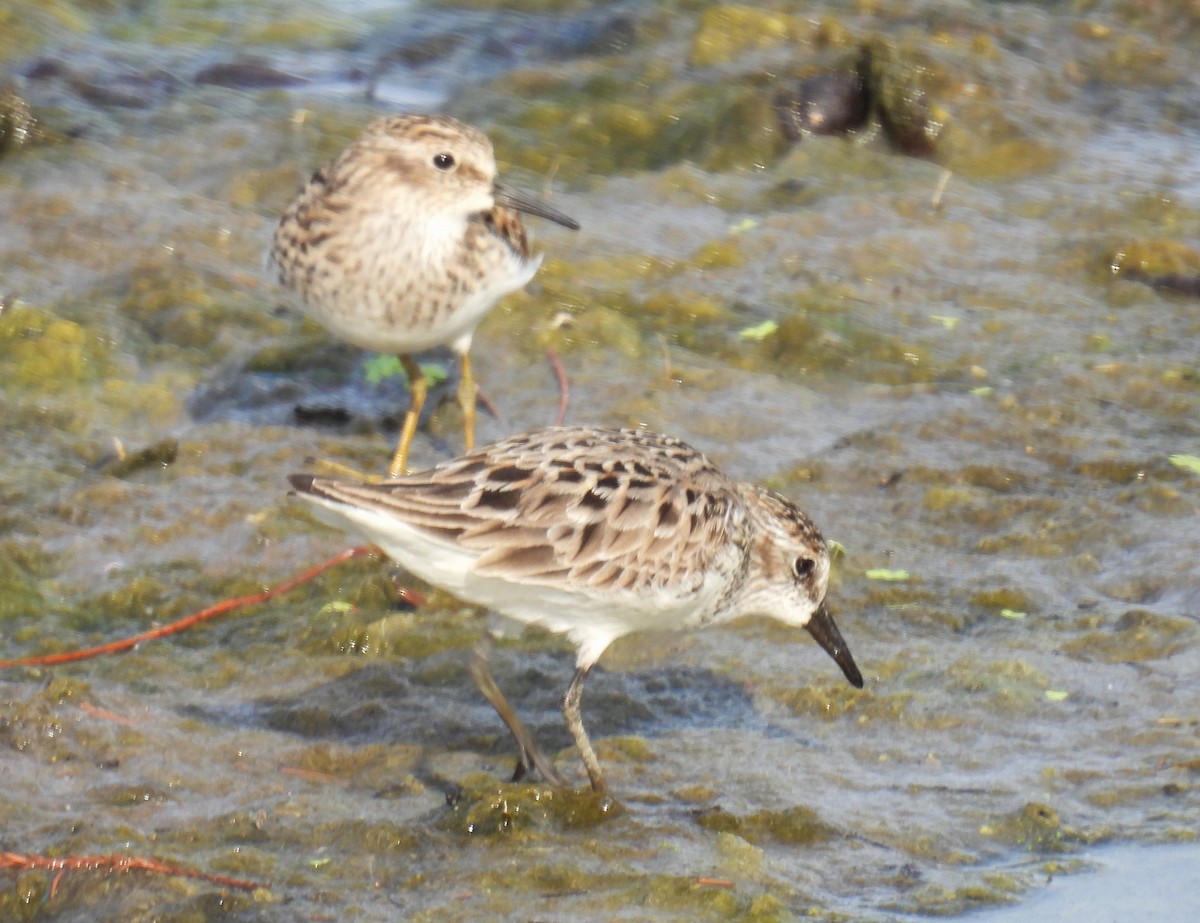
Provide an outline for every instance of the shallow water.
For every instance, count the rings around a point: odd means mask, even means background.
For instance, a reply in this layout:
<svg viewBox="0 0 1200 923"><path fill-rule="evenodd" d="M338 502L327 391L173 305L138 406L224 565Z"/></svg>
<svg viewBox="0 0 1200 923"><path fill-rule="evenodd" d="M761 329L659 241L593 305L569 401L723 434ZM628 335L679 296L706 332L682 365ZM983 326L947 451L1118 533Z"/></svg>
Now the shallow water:
<svg viewBox="0 0 1200 923"><path fill-rule="evenodd" d="M1106 847L1088 853L1089 869L1077 876L1052 879L1026 902L972 916L974 923L1004 923L1008 921L1033 919L1058 921L1062 923L1116 921L1137 917L1160 920L1191 920L1200 915L1200 896L1195 889L1197 864L1200 860L1200 851L1195 843L1150 847L1123 845Z"/></svg>
<svg viewBox="0 0 1200 923"><path fill-rule="evenodd" d="M31 854L131 853L264 883L252 895L141 873L70 872L0 873L0 920L894 919L1012 905L1031 914L1104 861L1168 881L1178 852L1125 846L1196 840L1200 480L1178 457L1200 455L1200 319L1196 300L1112 272L1137 262L1152 276L1200 274L1194 13L1184 5L1097 3L1085 10L1012 4L782 5L787 21L699 5L524 5L526 10L299 4L17 5L0 62L45 133L0 155L0 428L0 657L52 652L124 637L216 601L273 585L347 545L285 496L284 476L323 456L375 471L386 461L402 387L368 383L361 354L326 340L260 271L273 223L301 180L379 111L437 105L490 131L509 176L582 222L580 234L530 222L547 261L534 283L486 320L473 355L500 416L480 421L484 440L551 421L559 398L544 351L557 349L571 377L570 421L647 426L686 437L736 477L764 482L797 499L841 546L830 603L868 683L855 692L809 638L760 620L696 635L625 639L604 656L582 706L618 803L495 783L511 770L510 742L464 669L485 618L438 594L415 613L400 602L395 584L421 585L370 560L348 564L284 598L118 656L62 667L0 671L0 849ZM866 40L908 66L949 128L932 158L904 157L879 129L777 149L752 130L781 75L848 54ZM529 633L500 644L494 672L562 770L583 782L557 709L572 657L556 640ZM456 409L446 400L426 420L413 460L431 464L462 444ZM305 80L280 87L198 85L204 67L250 61ZM299 426L295 406L343 412L338 426ZM116 465L117 439L128 452L161 447L145 464Z"/></svg>

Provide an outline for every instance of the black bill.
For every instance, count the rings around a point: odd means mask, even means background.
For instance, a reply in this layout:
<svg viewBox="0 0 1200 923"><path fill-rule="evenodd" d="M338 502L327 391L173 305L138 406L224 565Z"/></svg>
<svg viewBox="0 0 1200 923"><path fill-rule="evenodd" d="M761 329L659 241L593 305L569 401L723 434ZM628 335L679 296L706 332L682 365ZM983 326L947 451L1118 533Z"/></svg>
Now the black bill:
<svg viewBox="0 0 1200 923"><path fill-rule="evenodd" d="M497 204L521 212L543 218L573 230L578 230L580 226L576 221L556 210L530 195L512 187L497 183L494 188L494 196Z"/></svg>
<svg viewBox="0 0 1200 923"><path fill-rule="evenodd" d="M863 679L850 651L828 610L823 602L818 610L814 613L805 627L817 642L834 660L841 668L848 681L857 688L863 688Z"/></svg>

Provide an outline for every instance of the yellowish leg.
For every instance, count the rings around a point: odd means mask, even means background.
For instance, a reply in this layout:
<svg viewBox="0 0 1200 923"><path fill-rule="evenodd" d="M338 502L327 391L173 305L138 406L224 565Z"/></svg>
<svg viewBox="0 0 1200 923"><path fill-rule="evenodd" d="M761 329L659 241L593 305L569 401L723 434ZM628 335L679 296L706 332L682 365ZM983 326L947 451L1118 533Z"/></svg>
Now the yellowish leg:
<svg viewBox="0 0 1200 923"><path fill-rule="evenodd" d="M465 451L469 452L474 448L475 438L477 387L473 374L471 361L468 353L463 353L460 358L460 379L457 396L463 415Z"/></svg>
<svg viewBox="0 0 1200 923"><path fill-rule="evenodd" d="M410 446L415 434L428 389L427 380L416 362L408 355L401 355L399 358L408 378L410 393L410 405L404 420L397 447L388 470L388 478L394 478L407 474L407 462Z"/></svg>
<svg viewBox="0 0 1200 923"><path fill-rule="evenodd" d="M313 466L315 470L322 475L368 482L379 482L385 479L380 475L370 475L358 469L327 459L316 459Z"/></svg>

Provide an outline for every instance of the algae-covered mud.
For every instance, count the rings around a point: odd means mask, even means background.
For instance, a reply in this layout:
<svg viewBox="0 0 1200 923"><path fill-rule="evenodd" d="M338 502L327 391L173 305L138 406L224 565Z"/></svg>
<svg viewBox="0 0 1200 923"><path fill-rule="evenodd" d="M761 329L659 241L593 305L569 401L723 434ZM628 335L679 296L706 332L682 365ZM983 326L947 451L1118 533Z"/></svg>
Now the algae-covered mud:
<svg viewBox="0 0 1200 923"><path fill-rule="evenodd" d="M393 365L335 342L301 316L261 269L274 222L301 182L379 113L442 110L489 132L505 175L580 221L579 234L529 221L546 262L534 282L484 321L473 354L496 415L480 417L481 440L552 421L560 398L547 350L568 370L571 422L644 426L685 437L730 472L793 496L840 546L829 603L867 681L855 691L806 634L755 621L691 636L639 636L614 645L589 683L582 707L615 798L591 796L557 709L573 665L568 647L540 633L506 635L493 658L498 681L577 791L510 783L512 743L466 672L486 617L428 589L385 563L359 558L274 601L106 659L0 671L0 853L50 857L130 855L260 884L252 892L141 871L0 869L0 920L888 920L1037 903L1049 878L1087 875L1113 849L1145 879L1176 869L1164 844L1195 840L1200 762L1200 134L1196 7L1186 2L773 4L518 2L441 3L16 1L0 8L0 659L52 653L115 640L277 583L349 545L286 495L285 476L323 458L381 473L406 395ZM416 465L450 457L462 444L452 359L424 355L435 398L413 447Z"/></svg>

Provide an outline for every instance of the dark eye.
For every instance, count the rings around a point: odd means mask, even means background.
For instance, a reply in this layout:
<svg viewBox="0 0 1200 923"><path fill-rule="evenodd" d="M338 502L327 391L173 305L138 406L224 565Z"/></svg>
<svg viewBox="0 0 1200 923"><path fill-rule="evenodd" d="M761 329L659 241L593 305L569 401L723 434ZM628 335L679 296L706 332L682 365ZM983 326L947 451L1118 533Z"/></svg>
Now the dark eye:
<svg viewBox="0 0 1200 923"><path fill-rule="evenodd" d="M815 561L811 558L802 556L795 559L793 563L793 572L796 578L803 579L811 574L815 566Z"/></svg>
<svg viewBox="0 0 1200 923"><path fill-rule="evenodd" d="M435 167L440 170L445 171L452 169L456 164L455 158L450 154L446 152L441 152L434 155L432 161Z"/></svg>

